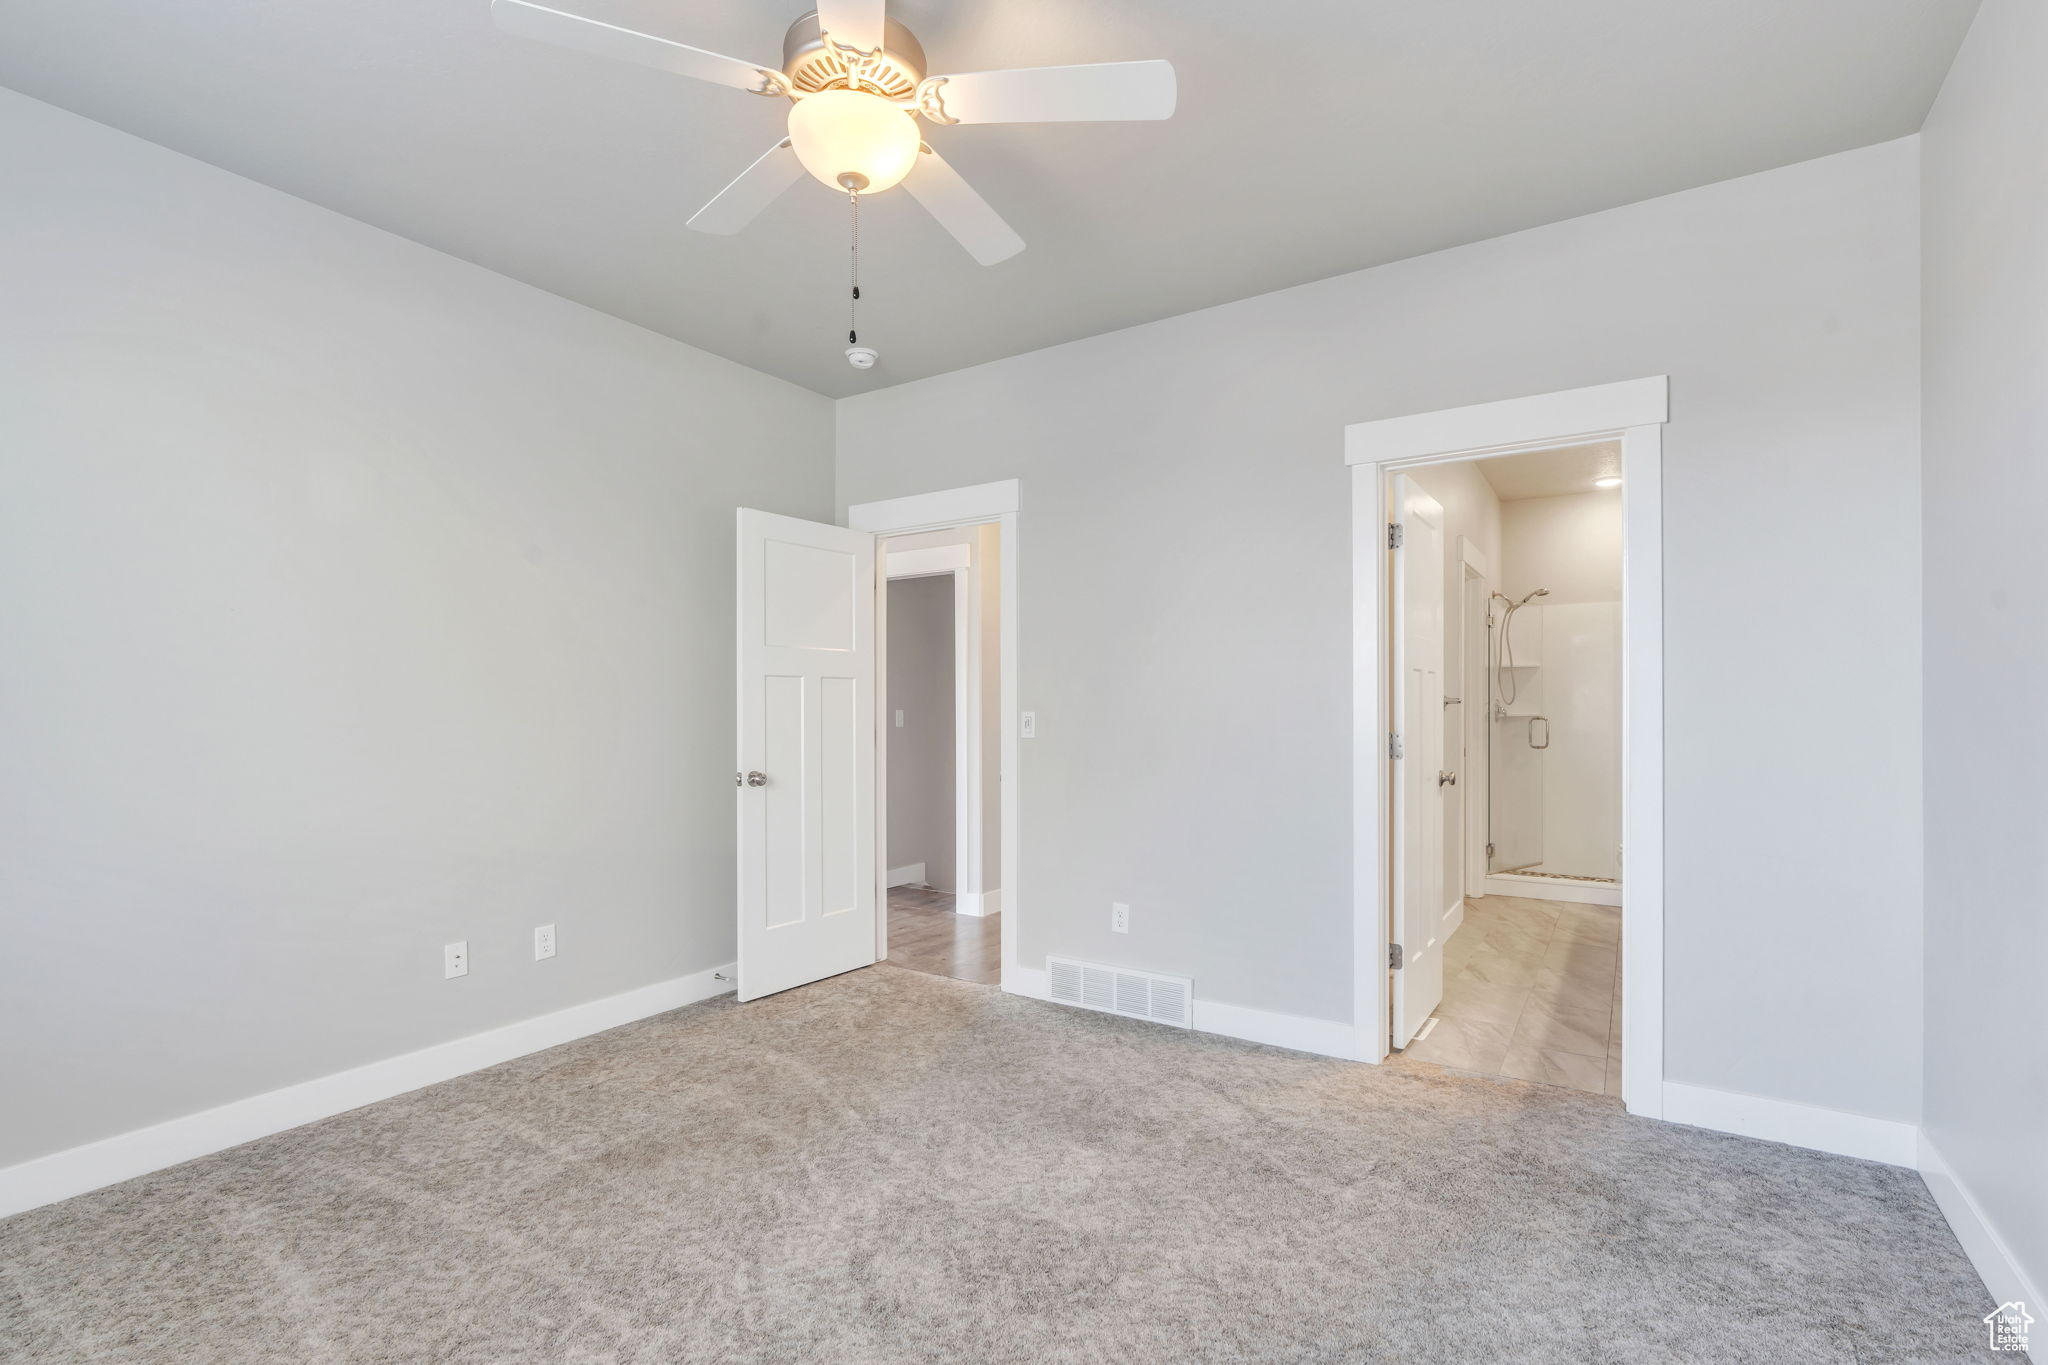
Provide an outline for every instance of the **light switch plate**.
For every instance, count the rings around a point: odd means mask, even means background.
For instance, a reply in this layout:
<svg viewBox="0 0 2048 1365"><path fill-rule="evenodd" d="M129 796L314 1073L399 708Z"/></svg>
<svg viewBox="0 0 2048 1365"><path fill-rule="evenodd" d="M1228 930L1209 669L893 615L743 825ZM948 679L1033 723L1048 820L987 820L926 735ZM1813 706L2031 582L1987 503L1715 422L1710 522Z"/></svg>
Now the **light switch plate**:
<svg viewBox="0 0 2048 1365"><path fill-rule="evenodd" d="M1029 739L1035 738L1035 712L1026 711L1020 714L1020 738Z"/></svg>

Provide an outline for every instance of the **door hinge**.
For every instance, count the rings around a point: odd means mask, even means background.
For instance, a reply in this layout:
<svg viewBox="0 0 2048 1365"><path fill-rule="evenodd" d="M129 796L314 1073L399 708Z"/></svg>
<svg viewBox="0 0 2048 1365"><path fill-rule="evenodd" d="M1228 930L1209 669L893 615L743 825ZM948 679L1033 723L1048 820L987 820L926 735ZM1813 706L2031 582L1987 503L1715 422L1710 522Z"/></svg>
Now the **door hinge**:
<svg viewBox="0 0 2048 1365"><path fill-rule="evenodd" d="M1390 731L1388 739L1388 755L1390 759L1399 760L1405 758L1403 741L1400 733Z"/></svg>
<svg viewBox="0 0 2048 1365"><path fill-rule="evenodd" d="M1399 523L1389 523L1387 530L1387 544L1390 549L1399 549L1403 547L1405 538L1404 527Z"/></svg>
<svg viewBox="0 0 2048 1365"><path fill-rule="evenodd" d="M1389 968L1393 970L1399 970L1403 968L1403 946L1399 943L1394 943L1390 945L1389 958Z"/></svg>

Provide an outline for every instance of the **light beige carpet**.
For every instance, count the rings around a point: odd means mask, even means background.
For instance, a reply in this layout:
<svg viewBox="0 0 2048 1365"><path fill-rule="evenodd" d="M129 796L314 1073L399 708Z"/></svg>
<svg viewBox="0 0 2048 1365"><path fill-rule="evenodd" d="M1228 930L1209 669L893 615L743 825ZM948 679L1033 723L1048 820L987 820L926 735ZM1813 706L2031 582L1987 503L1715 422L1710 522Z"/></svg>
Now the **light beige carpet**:
<svg viewBox="0 0 2048 1365"><path fill-rule="evenodd" d="M1335 1062L1071 1010L883 965L742 1007L729 998L669 1014L0 1223L0 1358L8 1362L1013 1362L1929 1362L1975 1358L1989 1301L1914 1173L1632 1118L1612 1101L1560 1089Z"/></svg>

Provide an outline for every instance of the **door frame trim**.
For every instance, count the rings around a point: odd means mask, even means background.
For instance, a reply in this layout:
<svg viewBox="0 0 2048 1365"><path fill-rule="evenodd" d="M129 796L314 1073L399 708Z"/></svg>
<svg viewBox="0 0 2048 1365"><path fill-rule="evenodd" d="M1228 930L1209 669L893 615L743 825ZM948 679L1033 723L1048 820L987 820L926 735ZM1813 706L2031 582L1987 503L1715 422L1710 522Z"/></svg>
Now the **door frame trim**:
<svg viewBox="0 0 2048 1365"><path fill-rule="evenodd" d="M1384 653L1390 621L1386 476L1396 470L1617 438L1623 446L1623 836L1626 859L1623 900L1623 1101L1630 1113L1662 1117L1664 1065L1664 822L1662 432L1669 415L1668 376L1652 377L1352 424L1345 428L1345 457L1353 478L1353 864L1354 1024L1358 1057L1376 1063L1389 1056L1391 993L1389 977L1392 767L1387 752L1391 698Z"/></svg>
<svg viewBox="0 0 2048 1365"><path fill-rule="evenodd" d="M1019 874L1021 786L1018 757L1018 592L1020 481L1012 479L848 506L843 523L850 528L885 536L989 524L999 527L998 648L1000 751L999 791L1001 803L1000 896L1001 986L1007 991L1030 994L1017 960L1019 915L1023 902ZM877 772L878 845L886 841L886 729L879 736ZM886 887L881 887L878 921L878 960L886 960L887 908ZM876 723L887 725L885 674L878 671ZM886 611L886 570L876 574L876 591ZM878 847L878 878L886 881L886 848Z"/></svg>

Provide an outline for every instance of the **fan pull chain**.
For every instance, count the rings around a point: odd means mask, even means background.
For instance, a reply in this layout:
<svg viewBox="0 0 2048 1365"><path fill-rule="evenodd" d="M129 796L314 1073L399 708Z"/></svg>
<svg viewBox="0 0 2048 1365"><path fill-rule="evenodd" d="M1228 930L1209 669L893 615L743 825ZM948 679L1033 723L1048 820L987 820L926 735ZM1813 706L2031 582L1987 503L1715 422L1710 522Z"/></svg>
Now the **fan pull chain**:
<svg viewBox="0 0 2048 1365"><path fill-rule="evenodd" d="M856 190L849 193L851 216L851 284L849 307L849 323L848 342L849 346L858 344L856 324L857 305L860 298L859 270L859 194Z"/></svg>

